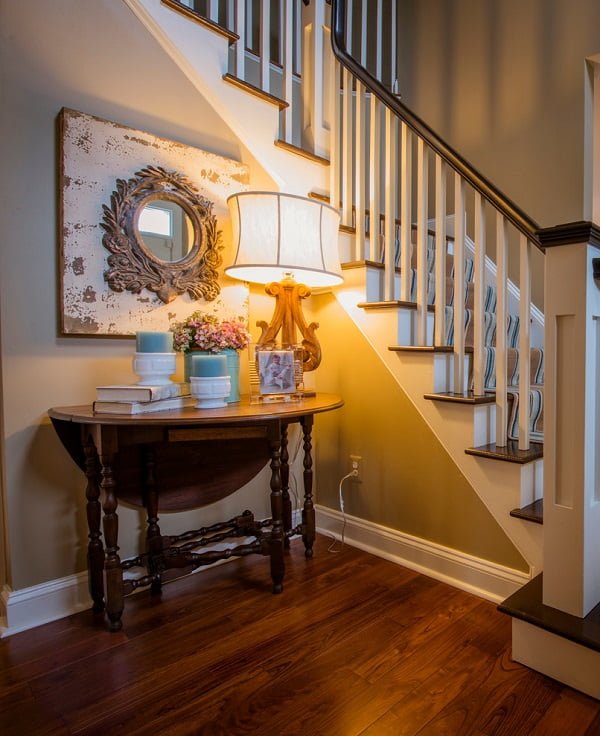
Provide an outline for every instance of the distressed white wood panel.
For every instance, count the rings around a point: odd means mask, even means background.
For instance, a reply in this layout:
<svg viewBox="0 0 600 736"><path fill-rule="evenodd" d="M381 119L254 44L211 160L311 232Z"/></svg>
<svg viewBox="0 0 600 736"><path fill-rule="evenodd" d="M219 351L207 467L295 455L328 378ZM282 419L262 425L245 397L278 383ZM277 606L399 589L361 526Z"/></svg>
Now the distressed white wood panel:
<svg viewBox="0 0 600 736"><path fill-rule="evenodd" d="M226 199L232 194L248 188L248 167L240 163L193 147L72 110L63 110L61 144L62 237L62 298L63 330L65 334L109 336L134 334L138 330L166 330L172 321L181 320L197 309L224 316L247 316L248 289L243 285L221 283L221 294L215 301L193 300L185 293L166 305L148 290L139 294L113 292L103 280L109 253L102 245L102 204L109 204L117 179L128 179L145 166L157 166L184 174L204 197L214 203L213 212L223 233L223 266L232 261L230 220Z"/></svg>

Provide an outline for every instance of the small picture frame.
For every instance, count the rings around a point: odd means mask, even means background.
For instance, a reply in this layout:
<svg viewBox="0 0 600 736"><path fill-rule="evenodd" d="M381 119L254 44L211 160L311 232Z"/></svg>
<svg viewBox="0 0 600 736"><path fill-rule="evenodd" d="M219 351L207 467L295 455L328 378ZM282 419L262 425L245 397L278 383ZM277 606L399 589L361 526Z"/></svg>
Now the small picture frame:
<svg viewBox="0 0 600 736"><path fill-rule="evenodd" d="M299 401L303 396L304 385L303 380L303 351L302 346L292 346L288 347L272 346L266 347L251 343L249 347L250 403L262 403Z"/></svg>
<svg viewBox="0 0 600 736"><path fill-rule="evenodd" d="M257 351L258 369L261 395L287 394L294 394L297 388L294 361L294 350L263 350Z"/></svg>

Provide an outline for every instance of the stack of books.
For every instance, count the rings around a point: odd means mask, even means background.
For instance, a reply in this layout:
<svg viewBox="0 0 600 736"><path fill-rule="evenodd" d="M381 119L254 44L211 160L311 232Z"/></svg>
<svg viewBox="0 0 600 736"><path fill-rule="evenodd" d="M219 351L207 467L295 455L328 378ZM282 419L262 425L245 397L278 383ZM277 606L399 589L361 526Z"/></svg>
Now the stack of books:
<svg viewBox="0 0 600 736"><path fill-rule="evenodd" d="M135 415L181 408L195 405L195 400L190 394L190 383L171 383L166 385L155 386L149 385L110 385L100 386L96 388L97 397L93 404L93 411L99 413Z"/></svg>

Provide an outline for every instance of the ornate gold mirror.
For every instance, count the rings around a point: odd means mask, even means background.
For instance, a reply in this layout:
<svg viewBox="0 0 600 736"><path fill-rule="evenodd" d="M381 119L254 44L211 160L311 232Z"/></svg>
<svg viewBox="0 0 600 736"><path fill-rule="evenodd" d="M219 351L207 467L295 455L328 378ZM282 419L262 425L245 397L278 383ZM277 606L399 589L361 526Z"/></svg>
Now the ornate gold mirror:
<svg viewBox="0 0 600 736"><path fill-rule="evenodd" d="M144 288L152 291L163 303L169 303L179 295L187 292L192 299L214 300L220 292L217 269L221 264L221 234L212 211L213 204L199 193L186 176L160 168L148 166L127 180L117 179L115 191L111 194L110 205L103 205L104 216L101 225L105 233L101 242L110 253L107 260L109 268L104 272L104 279L115 292L128 291L139 294Z"/></svg>

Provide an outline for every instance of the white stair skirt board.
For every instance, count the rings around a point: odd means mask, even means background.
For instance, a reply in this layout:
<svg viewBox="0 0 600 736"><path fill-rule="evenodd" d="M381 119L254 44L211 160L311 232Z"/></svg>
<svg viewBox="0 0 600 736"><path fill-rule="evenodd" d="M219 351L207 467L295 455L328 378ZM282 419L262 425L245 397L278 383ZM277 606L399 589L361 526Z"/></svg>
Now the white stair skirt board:
<svg viewBox="0 0 600 736"><path fill-rule="evenodd" d="M600 653L521 620L512 618L512 658L518 662L600 700Z"/></svg>
<svg viewBox="0 0 600 736"><path fill-rule="evenodd" d="M425 540L410 535L378 524L360 519L346 514L345 543L413 570L498 604L530 580L528 574ZM317 504L316 508L317 532L340 539L343 520L342 513Z"/></svg>

